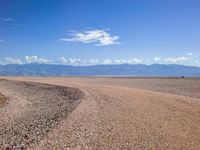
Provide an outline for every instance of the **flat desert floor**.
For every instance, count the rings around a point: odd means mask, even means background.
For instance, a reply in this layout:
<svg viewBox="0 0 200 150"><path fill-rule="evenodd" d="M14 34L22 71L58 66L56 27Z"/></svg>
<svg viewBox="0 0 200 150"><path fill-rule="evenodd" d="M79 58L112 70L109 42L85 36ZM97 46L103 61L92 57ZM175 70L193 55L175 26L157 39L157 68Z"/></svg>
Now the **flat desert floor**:
<svg viewBox="0 0 200 150"><path fill-rule="evenodd" d="M92 77L88 78L74 78L66 77L61 78L53 77L0 77L0 149L22 149L45 150L75 150L84 149L91 150L98 149L102 150L115 149L134 149L138 150L147 149L155 149L200 150L200 79L156 78L96 78Z"/></svg>

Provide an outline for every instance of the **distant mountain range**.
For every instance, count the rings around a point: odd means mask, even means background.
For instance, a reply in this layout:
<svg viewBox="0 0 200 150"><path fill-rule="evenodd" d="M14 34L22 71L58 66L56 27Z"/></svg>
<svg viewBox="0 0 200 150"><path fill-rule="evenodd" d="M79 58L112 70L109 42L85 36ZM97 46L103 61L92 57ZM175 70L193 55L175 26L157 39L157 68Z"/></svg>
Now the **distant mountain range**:
<svg viewBox="0 0 200 150"><path fill-rule="evenodd" d="M156 64L148 65L138 64L132 65L128 64L114 65L105 65L83 66L70 66L64 65L42 64L30 64L16 65L12 64L14 65L0 65L0 76L145 76L153 76L168 77L170 76L175 77L179 76L179 77L183 76L188 77L200 77L200 67L196 67L180 65L173 64L173 65Z"/></svg>

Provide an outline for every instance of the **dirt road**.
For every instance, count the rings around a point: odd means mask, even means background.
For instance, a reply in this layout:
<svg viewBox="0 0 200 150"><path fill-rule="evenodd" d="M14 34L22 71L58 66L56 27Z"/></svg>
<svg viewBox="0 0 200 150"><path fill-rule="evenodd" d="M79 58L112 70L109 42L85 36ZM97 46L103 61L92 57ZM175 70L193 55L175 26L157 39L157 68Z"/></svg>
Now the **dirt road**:
<svg viewBox="0 0 200 150"><path fill-rule="evenodd" d="M154 86L159 85L159 87L152 87L152 91L145 86L146 81L141 79L142 86L130 85L131 81L127 83L123 83L123 79L119 79L119 81L108 79L74 78L7 78L14 80L22 80L38 82L77 88L81 89L84 93L85 99L81 101L71 113L69 113L67 117L58 121L59 123L54 127L38 141L29 148L41 150L44 149L50 149L54 150L67 149L122 149L192 149L196 150L200 149L200 104L198 92L198 85L195 85L191 84L191 87L181 82L181 86L177 83L176 91L170 93L170 86L174 87L175 83L170 81L167 82L167 88L165 82L159 80L158 78L155 84L152 80L146 83L152 82ZM2 94L7 95L6 90L7 88L0 86L1 92ZM200 81L196 78L196 84ZM181 96L184 90L185 96ZM9 104L3 108L5 109L10 105ZM196 94L190 94L195 91ZM25 109L23 113L28 112ZM40 105L39 100L37 105ZM134 81L135 83L140 81Z"/></svg>

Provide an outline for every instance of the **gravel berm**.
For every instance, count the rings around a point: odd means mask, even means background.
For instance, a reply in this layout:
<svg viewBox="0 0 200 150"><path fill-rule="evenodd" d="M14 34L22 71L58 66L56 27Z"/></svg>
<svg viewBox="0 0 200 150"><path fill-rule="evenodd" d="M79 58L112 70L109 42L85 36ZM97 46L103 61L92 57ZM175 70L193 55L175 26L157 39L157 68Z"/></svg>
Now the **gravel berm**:
<svg viewBox="0 0 200 150"><path fill-rule="evenodd" d="M0 149L4 149L8 150L15 149L28 149L32 147L32 145L36 144L42 140L51 130L57 126L62 119L66 119L69 115L81 101L84 97L84 93L76 88L67 87L37 83L16 81L0 80L0 92L4 94L8 96L8 104L0 109ZM1 100L3 98L2 94L0 96Z"/></svg>

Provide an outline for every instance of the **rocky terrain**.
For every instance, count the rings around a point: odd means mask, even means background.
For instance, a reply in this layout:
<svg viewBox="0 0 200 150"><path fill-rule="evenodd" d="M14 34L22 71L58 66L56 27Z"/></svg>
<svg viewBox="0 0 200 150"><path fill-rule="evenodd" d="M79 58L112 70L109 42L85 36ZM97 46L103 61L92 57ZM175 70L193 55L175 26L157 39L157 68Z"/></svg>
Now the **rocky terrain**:
<svg viewBox="0 0 200 150"><path fill-rule="evenodd" d="M0 107L2 107L6 104L7 100L7 99L4 95L0 93Z"/></svg>
<svg viewBox="0 0 200 150"><path fill-rule="evenodd" d="M61 120L66 118L71 112L80 102L83 97L83 93L79 90L74 88L70 88L59 86L54 86L46 84L39 84L28 82L20 82L16 81L0 80L1 92L9 96L9 101L8 105L0 110L1 114L0 115L1 119L0 124L0 144L2 149L26 149L32 147L33 144L37 143L41 140L48 134L50 130L57 126Z"/></svg>
<svg viewBox="0 0 200 150"><path fill-rule="evenodd" d="M185 149L196 150L200 149L200 103L199 99L200 95L200 79L136 78L79 78L33 77L29 78L3 77L0 81L0 92L8 98L8 104L0 108L0 140L2 148L7 149L16 149L53 150L67 149L71 150L76 149L138 149Z"/></svg>

